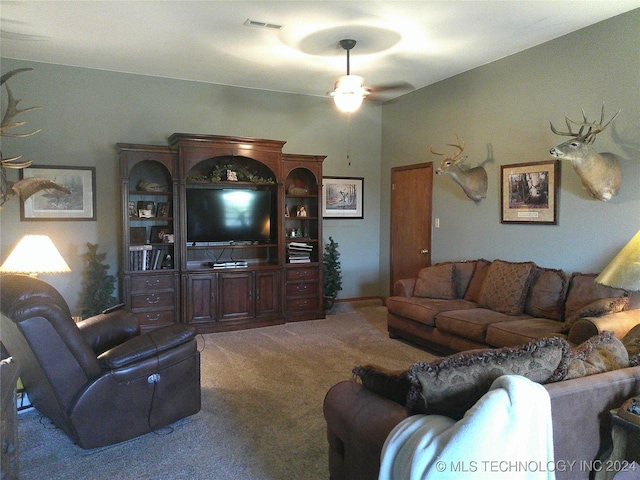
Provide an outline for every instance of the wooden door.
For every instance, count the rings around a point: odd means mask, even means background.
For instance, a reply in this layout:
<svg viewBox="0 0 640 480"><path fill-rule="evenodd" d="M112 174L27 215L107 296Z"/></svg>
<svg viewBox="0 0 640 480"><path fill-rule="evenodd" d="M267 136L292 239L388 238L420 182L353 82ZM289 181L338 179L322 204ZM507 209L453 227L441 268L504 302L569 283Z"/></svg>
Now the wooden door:
<svg viewBox="0 0 640 480"><path fill-rule="evenodd" d="M393 285L397 280L416 276L420 269L430 265L431 261L431 231L433 163L423 163L413 165L391 168L391 210L390 223L391 239L390 266L391 294L393 294Z"/></svg>

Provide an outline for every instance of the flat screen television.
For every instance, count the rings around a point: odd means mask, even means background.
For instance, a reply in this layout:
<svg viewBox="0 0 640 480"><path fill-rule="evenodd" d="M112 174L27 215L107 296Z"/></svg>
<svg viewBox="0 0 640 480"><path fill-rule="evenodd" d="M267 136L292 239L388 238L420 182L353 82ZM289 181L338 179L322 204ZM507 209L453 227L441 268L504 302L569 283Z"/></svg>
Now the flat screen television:
<svg viewBox="0 0 640 480"><path fill-rule="evenodd" d="M187 243L206 242L233 242L272 243L273 238L271 229L272 207L276 203L273 199L273 192L266 190L248 189L238 188L230 189L188 188L186 191Z"/></svg>

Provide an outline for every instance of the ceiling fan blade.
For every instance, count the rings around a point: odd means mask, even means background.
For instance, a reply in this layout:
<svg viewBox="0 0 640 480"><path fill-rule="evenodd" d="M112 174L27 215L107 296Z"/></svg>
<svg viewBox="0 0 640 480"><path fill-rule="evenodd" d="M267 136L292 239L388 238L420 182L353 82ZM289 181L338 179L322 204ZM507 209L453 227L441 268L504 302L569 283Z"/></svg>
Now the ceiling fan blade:
<svg viewBox="0 0 640 480"><path fill-rule="evenodd" d="M405 90L410 91L416 89L413 85L407 82L401 81L402 82L397 82L389 84L373 86L364 86L371 94L375 94L390 91Z"/></svg>
<svg viewBox="0 0 640 480"><path fill-rule="evenodd" d="M371 93L366 99L376 102L384 101L389 99L389 95L384 95L386 94L403 92L401 93L408 93L416 89L412 84L402 81L389 84L374 86L365 86L364 88Z"/></svg>

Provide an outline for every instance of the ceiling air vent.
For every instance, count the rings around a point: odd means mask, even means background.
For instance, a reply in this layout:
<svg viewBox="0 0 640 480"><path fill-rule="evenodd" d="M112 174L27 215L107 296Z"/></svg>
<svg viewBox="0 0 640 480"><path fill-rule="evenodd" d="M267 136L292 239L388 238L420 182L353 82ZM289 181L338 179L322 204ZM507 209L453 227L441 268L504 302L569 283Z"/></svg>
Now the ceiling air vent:
<svg viewBox="0 0 640 480"><path fill-rule="evenodd" d="M279 30L283 28L283 26L281 25L247 19L244 23L245 26L275 30Z"/></svg>

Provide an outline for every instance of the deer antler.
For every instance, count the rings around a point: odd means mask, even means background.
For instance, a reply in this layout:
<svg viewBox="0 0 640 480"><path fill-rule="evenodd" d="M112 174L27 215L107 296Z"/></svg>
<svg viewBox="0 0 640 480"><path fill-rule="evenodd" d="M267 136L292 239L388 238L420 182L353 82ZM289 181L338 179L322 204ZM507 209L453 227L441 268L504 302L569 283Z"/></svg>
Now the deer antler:
<svg viewBox="0 0 640 480"><path fill-rule="evenodd" d="M583 118L583 122L579 122L572 120L565 115L565 120L568 130L567 132L561 132L556 129L550 121L550 126L553 133L562 136L571 136L576 138L580 141L589 144L593 143L597 134L601 132L617 117L620 112L620 110L607 122L603 126L605 103L602 104L600 122L588 122L584 109L581 109ZM579 132L572 132L572 124L580 127ZM585 128L587 128L587 132L583 134Z"/></svg>
<svg viewBox="0 0 640 480"><path fill-rule="evenodd" d="M451 157L450 157L445 153L440 153L433 150L433 144L431 144L429 148L431 153L438 155L443 156L443 161L450 161L455 162L459 158L462 153L464 149L464 141L460 140L457 134L455 134L457 140L457 144L449 143L444 144L458 149L458 152Z"/></svg>
<svg viewBox="0 0 640 480"><path fill-rule="evenodd" d="M17 106L21 99L15 99L7 83L5 86L7 90L8 100L7 108L4 116L0 124L0 136L3 136L17 138L24 138L35 134L41 131L41 129L39 129L29 133L19 134L14 134L6 133L6 130L26 124L24 121L14 122L13 120L17 115L40 108L39 106L22 109L18 109Z"/></svg>

